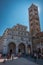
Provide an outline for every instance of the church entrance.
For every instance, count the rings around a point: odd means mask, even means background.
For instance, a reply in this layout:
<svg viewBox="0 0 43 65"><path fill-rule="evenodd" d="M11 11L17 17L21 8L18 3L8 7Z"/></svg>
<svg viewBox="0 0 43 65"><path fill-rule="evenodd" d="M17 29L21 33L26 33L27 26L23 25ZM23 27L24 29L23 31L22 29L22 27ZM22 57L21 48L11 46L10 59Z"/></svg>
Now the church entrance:
<svg viewBox="0 0 43 65"><path fill-rule="evenodd" d="M19 43L18 50L19 54L21 51L21 54L24 54L25 52L25 46L22 42L20 45Z"/></svg>
<svg viewBox="0 0 43 65"><path fill-rule="evenodd" d="M10 44L9 42L8 48L9 46L8 51L10 53L16 53L16 47L15 43L11 42Z"/></svg>
<svg viewBox="0 0 43 65"><path fill-rule="evenodd" d="M31 45L28 45L27 48L27 53L30 54L31 52Z"/></svg>

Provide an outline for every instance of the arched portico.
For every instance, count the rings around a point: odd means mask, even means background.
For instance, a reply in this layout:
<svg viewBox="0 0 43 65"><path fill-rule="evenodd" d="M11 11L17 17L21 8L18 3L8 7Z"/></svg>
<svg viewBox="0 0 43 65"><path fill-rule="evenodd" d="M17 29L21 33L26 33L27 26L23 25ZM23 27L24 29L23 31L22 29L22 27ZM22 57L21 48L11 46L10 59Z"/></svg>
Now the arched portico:
<svg viewBox="0 0 43 65"><path fill-rule="evenodd" d="M31 45L28 45L27 48L27 53L30 54L31 52Z"/></svg>
<svg viewBox="0 0 43 65"><path fill-rule="evenodd" d="M37 48L37 52L40 53L41 53L41 48L39 48L41 47Z"/></svg>
<svg viewBox="0 0 43 65"><path fill-rule="evenodd" d="M16 44L14 42L10 42L8 45L8 53L16 53Z"/></svg>
<svg viewBox="0 0 43 65"><path fill-rule="evenodd" d="M26 50L25 49L25 44L24 43L20 43L18 46L18 54L20 52L24 54Z"/></svg>

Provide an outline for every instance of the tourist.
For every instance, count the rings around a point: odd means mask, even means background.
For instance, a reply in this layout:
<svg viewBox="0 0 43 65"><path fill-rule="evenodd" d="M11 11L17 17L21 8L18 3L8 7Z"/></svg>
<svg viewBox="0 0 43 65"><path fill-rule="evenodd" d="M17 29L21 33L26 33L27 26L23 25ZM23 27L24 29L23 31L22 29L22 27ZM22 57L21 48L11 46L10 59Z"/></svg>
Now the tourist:
<svg viewBox="0 0 43 65"><path fill-rule="evenodd" d="M35 52L34 51L34 55L35 63L37 58L37 53Z"/></svg>
<svg viewBox="0 0 43 65"><path fill-rule="evenodd" d="M11 54L11 58L13 61L14 57L14 53Z"/></svg>
<svg viewBox="0 0 43 65"><path fill-rule="evenodd" d="M2 58L2 54L0 54L0 60Z"/></svg>

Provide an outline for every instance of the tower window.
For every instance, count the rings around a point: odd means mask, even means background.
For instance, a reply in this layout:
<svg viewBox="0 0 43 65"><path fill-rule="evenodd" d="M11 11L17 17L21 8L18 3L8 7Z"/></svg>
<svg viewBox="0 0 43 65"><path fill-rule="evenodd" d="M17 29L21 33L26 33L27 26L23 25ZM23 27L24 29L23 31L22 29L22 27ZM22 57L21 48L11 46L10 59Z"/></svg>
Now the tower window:
<svg viewBox="0 0 43 65"><path fill-rule="evenodd" d="M35 24L38 25L38 23Z"/></svg>
<svg viewBox="0 0 43 65"><path fill-rule="evenodd" d="M29 12L32 12L32 10L31 8Z"/></svg>
<svg viewBox="0 0 43 65"><path fill-rule="evenodd" d="M31 23L31 27L33 24L34 23Z"/></svg>
<svg viewBox="0 0 43 65"><path fill-rule="evenodd" d="M39 20L38 16L37 18L36 16L36 20Z"/></svg>
<svg viewBox="0 0 43 65"><path fill-rule="evenodd" d="M35 6L34 10L37 11L37 8Z"/></svg>

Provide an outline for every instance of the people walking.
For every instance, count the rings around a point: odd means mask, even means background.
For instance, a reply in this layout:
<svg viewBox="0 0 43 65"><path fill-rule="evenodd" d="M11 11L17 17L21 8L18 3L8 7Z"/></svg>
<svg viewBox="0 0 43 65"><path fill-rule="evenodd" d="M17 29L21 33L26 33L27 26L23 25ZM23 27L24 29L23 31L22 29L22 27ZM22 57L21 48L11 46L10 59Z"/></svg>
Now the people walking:
<svg viewBox="0 0 43 65"><path fill-rule="evenodd" d="M38 53L34 52L34 59L36 63L37 58L37 54Z"/></svg>

